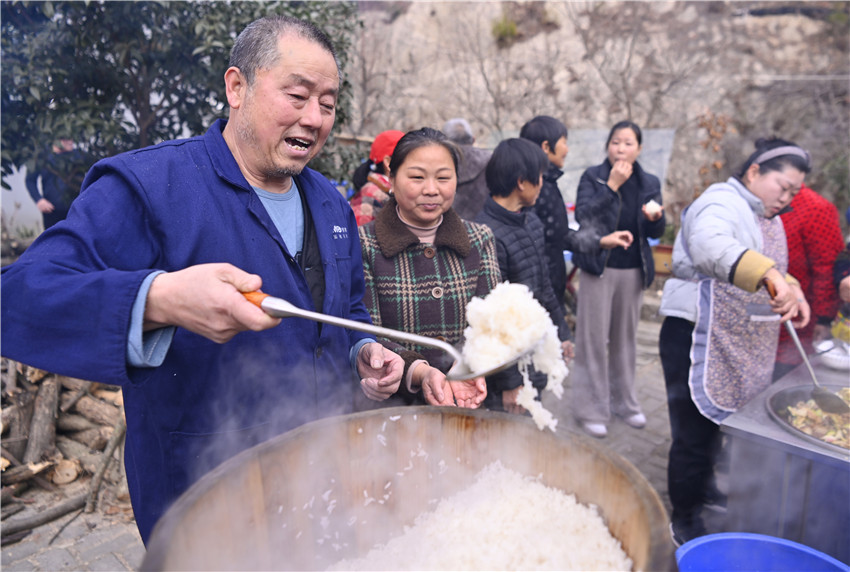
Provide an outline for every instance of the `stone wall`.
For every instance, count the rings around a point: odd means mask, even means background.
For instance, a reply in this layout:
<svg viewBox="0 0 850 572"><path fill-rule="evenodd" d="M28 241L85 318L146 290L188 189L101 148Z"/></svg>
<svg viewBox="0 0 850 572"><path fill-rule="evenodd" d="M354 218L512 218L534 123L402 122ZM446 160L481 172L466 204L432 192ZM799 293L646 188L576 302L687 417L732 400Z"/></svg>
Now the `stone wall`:
<svg viewBox="0 0 850 572"><path fill-rule="evenodd" d="M615 122L628 117L646 129L674 129L675 138L664 188L670 219L710 182L725 178L746 159L756 138L775 135L795 141L811 150L817 167L808 181L844 209L850 204L847 171L850 146L848 24L848 2L362 2L364 25L348 76L355 89L352 131L355 135L369 136L388 128L411 129L426 125L439 127L450 117L465 116L476 130L478 145L492 146L503 137L515 135L526 120L538 114L554 115L573 129L607 129Z"/></svg>

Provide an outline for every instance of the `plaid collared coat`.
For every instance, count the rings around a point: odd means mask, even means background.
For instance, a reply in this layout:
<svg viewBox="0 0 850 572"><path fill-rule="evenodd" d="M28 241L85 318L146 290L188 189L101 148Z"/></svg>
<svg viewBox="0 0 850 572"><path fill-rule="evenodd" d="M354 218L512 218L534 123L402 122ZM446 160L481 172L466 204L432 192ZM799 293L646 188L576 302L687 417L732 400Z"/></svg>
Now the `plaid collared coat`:
<svg viewBox="0 0 850 572"><path fill-rule="evenodd" d="M404 331L441 339L453 345L461 342L466 322L465 311L467 303L474 297L484 297L500 280L494 235L487 226L463 220L451 209L445 212L433 244L422 244L397 216L395 199L391 199L373 221L359 228L364 268L365 290L363 299L374 324ZM440 350L421 346L408 345L396 348L408 366L417 359L427 359L431 365L445 372L451 365L449 356Z"/></svg>

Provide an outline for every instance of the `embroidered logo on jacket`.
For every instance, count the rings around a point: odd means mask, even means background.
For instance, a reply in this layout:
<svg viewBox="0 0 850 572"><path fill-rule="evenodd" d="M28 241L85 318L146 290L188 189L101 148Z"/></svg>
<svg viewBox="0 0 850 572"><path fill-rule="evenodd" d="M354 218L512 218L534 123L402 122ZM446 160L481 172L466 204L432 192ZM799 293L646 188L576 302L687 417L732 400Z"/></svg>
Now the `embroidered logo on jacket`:
<svg viewBox="0 0 850 572"><path fill-rule="evenodd" d="M337 225L333 225L333 239L348 239L348 231L347 227Z"/></svg>

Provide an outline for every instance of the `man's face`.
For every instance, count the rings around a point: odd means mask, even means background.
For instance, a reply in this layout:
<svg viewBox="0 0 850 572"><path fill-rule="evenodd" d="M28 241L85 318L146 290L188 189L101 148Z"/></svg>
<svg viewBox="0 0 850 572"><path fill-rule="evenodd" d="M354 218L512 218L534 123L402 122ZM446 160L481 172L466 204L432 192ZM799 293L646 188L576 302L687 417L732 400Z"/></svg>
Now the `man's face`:
<svg viewBox="0 0 850 572"><path fill-rule="evenodd" d="M549 161L556 167L560 169L564 167L566 157L568 153L567 137L563 136L557 140L554 148L550 147L547 142L543 149L547 154Z"/></svg>
<svg viewBox="0 0 850 572"><path fill-rule="evenodd" d="M337 67L332 55L315 43L294 35L285 35L279 41L280 58L272 68L258 70L252 85L243 87L236 106L231 102L240 166L247 171L246 177L253 185L268 180L281 181L301 172L308 162L317 155L326 141L333 126L339 86Z"/></svg>

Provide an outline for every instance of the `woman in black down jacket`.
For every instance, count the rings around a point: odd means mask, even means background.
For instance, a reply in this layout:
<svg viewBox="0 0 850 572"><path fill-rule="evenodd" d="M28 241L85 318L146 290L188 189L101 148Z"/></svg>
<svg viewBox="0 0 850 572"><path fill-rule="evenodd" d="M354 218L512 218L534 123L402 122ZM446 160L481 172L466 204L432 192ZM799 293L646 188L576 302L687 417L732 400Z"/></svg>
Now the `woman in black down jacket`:
<svg viewBox="0 0 850 572"><path fill-rule="evenodd" d="M602 164L587 169L580 179L576 202L576 219L582 230L589 227L601 234L626 230L634 238L628 246L604 250L600 248L575 254L574 262L581 269L576 326L576 357L572 376L574 413L585 432L596 437L605 437L612 411L632 427L642 428L647 422L634 393L637 329L644 290L653 282L655 273L651 249L647 239L661 237L665 228L659 179L643 170L637 161L641 148L642 137L640 128L632 122L622 120L611 129L606 145L608 157Z"/></svg>

